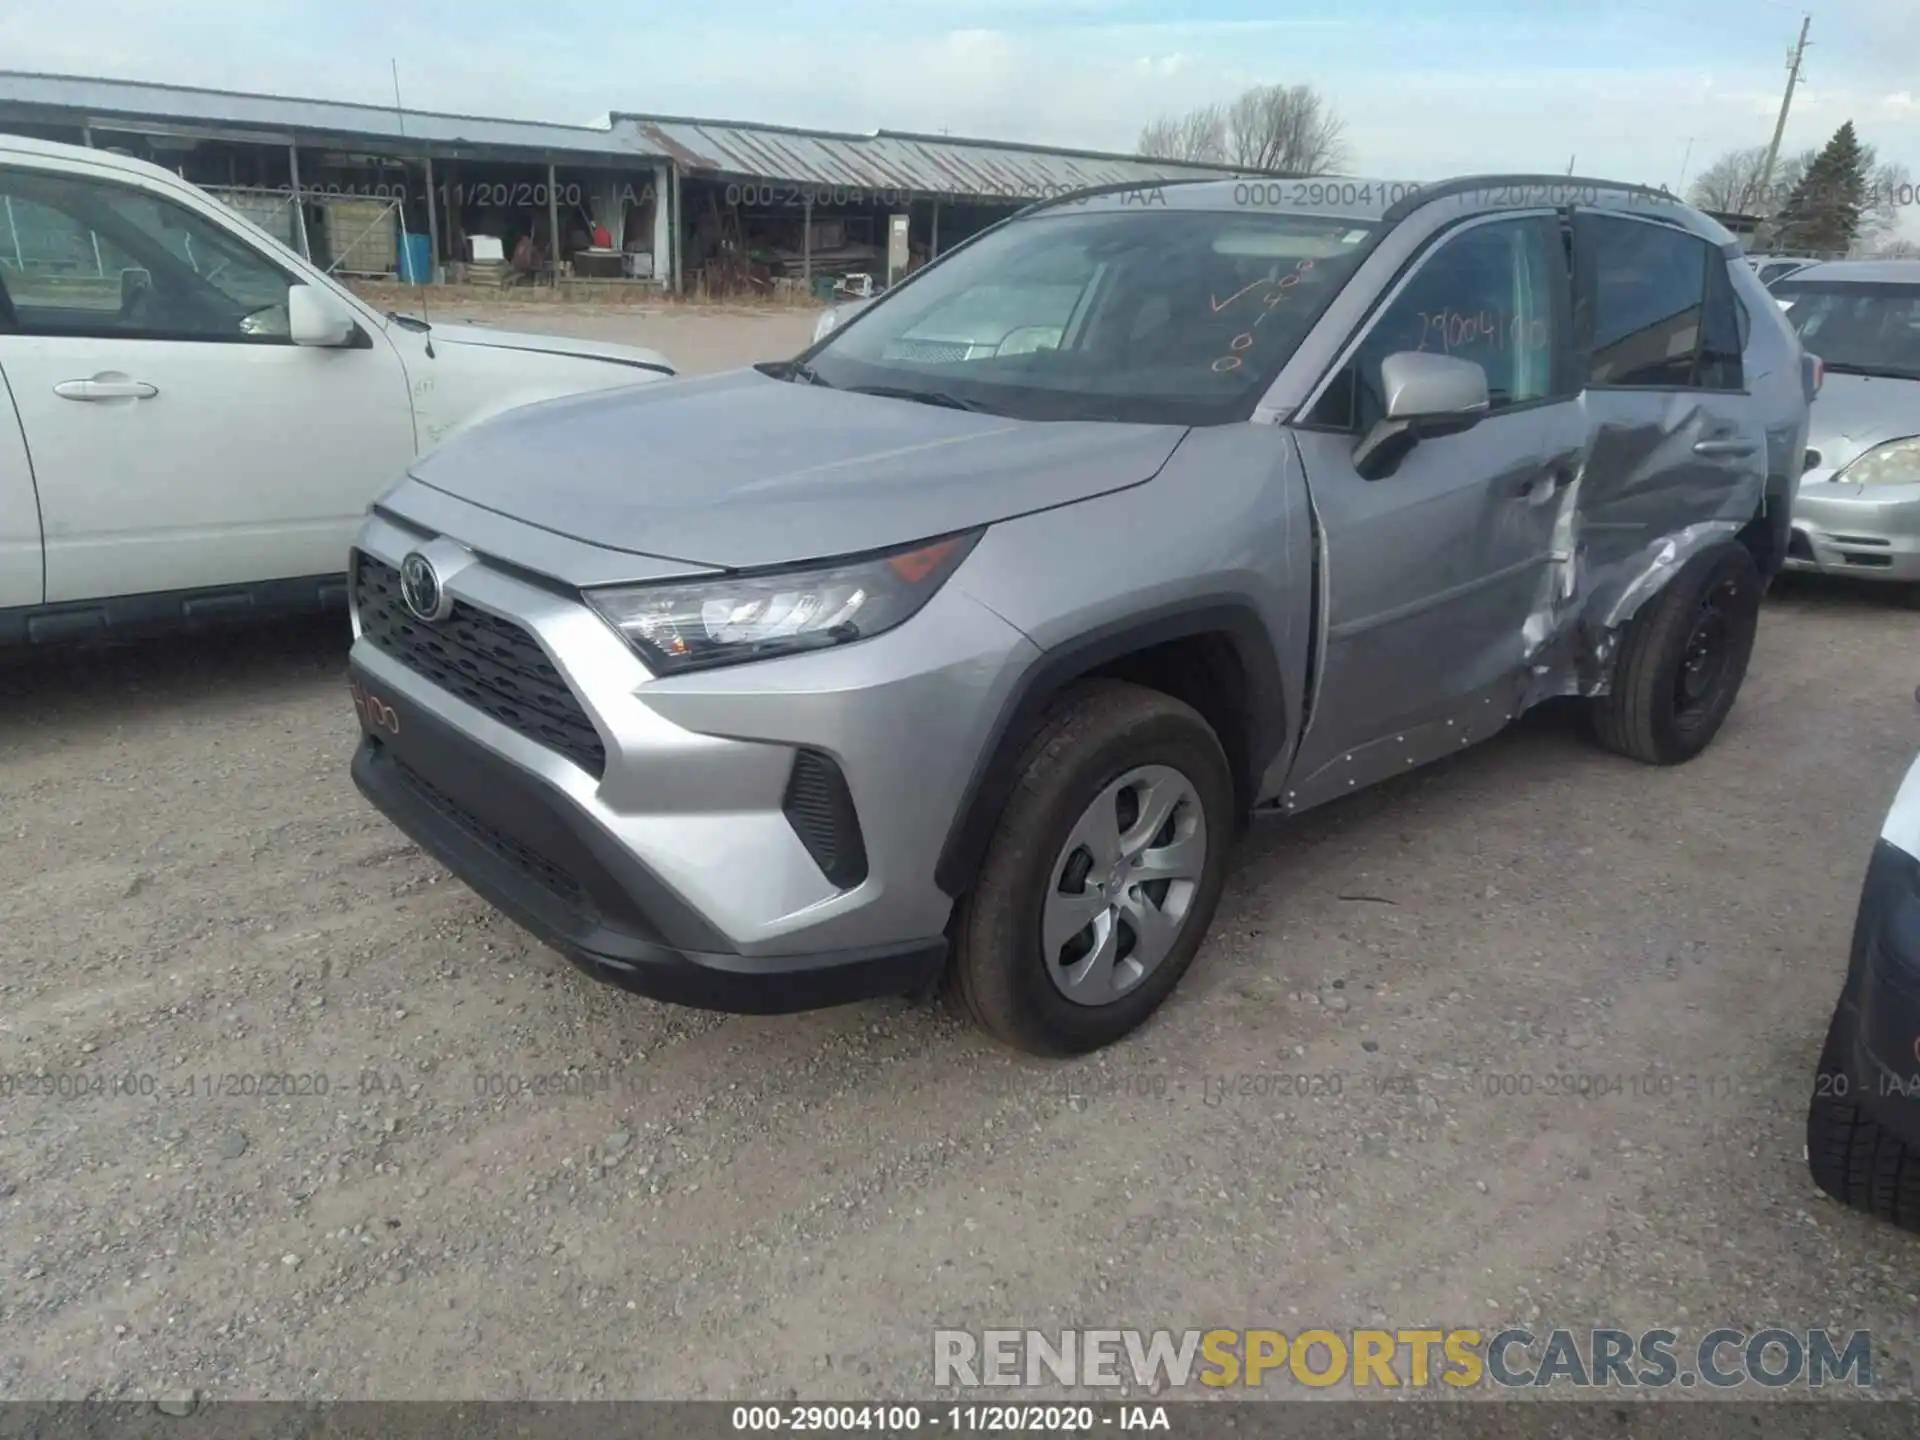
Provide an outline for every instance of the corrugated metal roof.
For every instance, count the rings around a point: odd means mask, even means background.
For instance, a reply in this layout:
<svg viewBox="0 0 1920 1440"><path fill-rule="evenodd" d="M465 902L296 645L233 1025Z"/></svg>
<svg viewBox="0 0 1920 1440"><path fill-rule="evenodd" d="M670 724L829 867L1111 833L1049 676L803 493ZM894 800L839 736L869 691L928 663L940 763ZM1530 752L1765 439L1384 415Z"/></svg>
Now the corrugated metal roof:
<svg viewBox="0 0 1920 1440"><path fill-rule="evenodd" d="M1231 176L1248 172L1107 153L888 131L860 135L696 119L615 113L614 130L632 132L636 149L669 156L687 170L722 176L780 181L803 185L989 199L1036 199L1090 186L1164 179Z"/></svg>
<svg viewBox="0 0 1920 1440"><path fill-rule="evenodd" d="M602 156L623 161L671 158L688 170L712 175L820 187L992 200L1034 200L1093 185L1252 173L1102 152L880 130L866 135L694 118L616 113L606 126L579 126L410 110L402 116L390 107L108 79L0 71L0 109L57 112L70 124L98 119L324 138L335 143L373 142L399 150L492 148Z"/></svg>
<svg viewBox="0 0 1920 1440"><path fill-rule="evenodd" d="M106 79L0 71L0 106L49 108L80 119L117 117L187 125L268 130L280 133L374 140L418 150L423 144L445 147L497 147L524 150L600 153L635 159L630 139L607 127L577 126L408 110L402 116L391 107L254 94Z"/></svg>

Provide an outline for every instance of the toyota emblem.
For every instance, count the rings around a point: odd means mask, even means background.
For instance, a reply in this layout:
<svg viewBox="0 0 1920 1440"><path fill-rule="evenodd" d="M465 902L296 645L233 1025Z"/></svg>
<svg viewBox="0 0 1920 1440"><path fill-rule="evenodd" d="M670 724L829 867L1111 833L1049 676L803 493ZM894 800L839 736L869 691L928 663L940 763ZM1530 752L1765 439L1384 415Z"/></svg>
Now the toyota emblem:
<svg viewBox="0 0 1920 1440"><path fill-rule="evenodd" d="M401 595L410 612L421 621L432 622L443 619L450 609L438 575L430 561L421 552L407 554L401 565L400 576Z"/></svg>

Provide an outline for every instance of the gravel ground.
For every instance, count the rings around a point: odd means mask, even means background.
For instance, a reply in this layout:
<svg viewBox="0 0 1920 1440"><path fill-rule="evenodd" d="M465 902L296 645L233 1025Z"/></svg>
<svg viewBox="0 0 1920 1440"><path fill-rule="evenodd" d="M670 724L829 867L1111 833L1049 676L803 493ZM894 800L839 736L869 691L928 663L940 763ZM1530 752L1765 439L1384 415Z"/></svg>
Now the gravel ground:
<svg viewBox="0 0 1920 1440"><path fill-rule="evenodd" d="M1541 713L1476 751L1245 842L1212 936L1179 994L1143 1033L1094 1060L1049 1066L1004 1055L934 1007L894 1002L775 1020L667 1009L591 983L487 909L359 800L346 775L355 735L338 621L22 662L0 671L0 1076L123 1077L124 1094L0 1096L0 1396L548 1398L926 1395L935 1326L1550 1325L1871 1327L1883 1385L1909 1392L1919 1285L1913 1239L1827 1203L1806 1179L1801 1134L1811 1066L1838 987L1862 868L1890 793L1920 740L1911 612L1873 593L1796 583L1769 601L1747 690L1716 747L1682 770L1646 770L1588 749L1565 714ZM792 351L812 318L554 314L542 322L659 345L691 369ZM1605 1096L1547 1096L1550 1075L1629 1077ZM259 1075L292 1076L295 1094L253 1095Z"/></svg>

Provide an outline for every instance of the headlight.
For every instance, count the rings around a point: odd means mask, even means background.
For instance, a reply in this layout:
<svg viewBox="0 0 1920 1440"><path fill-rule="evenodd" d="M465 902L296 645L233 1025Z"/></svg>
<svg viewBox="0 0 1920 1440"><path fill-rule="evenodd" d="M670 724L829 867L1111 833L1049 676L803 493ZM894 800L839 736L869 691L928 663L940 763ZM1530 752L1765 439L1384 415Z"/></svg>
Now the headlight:
<svg viewBox="0 0 1920 1440"><path fill-rule="evenodd" d="M586 592L586 600L622 635L655 673L663 675L738 663L867 639L900 625L925 605L964 560L983 532L978 530L898 550L805 567Z"/></svg>
<svg viewBox="0 0 1920 1440"><path fill-rule="evenodd" d="M1920 484L1920 435L1883 443L1860 456L1833 478L1837 481L1870 485L1881 484Z"/></svg>

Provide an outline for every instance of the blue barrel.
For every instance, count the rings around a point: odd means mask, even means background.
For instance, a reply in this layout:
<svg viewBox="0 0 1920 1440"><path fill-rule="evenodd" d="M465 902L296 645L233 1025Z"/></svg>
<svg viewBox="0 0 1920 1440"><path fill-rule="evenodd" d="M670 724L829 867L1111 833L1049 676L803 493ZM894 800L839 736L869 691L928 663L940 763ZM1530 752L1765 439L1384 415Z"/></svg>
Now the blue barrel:
<svg viewBox="0 0 1920 1440"><path fill-rule="evenodd" d="M431 237L426 234L403 233L399 261L400 277L404 284L428 284L432 277L433 259Z"/></svg>

